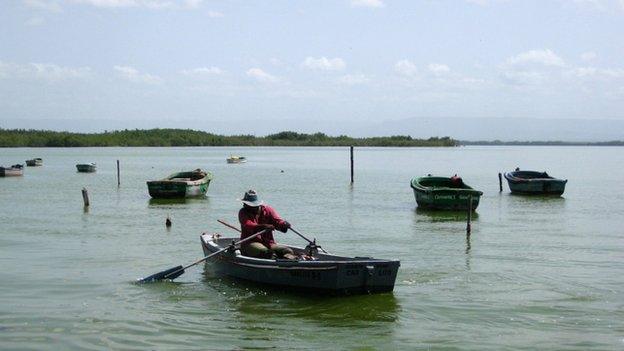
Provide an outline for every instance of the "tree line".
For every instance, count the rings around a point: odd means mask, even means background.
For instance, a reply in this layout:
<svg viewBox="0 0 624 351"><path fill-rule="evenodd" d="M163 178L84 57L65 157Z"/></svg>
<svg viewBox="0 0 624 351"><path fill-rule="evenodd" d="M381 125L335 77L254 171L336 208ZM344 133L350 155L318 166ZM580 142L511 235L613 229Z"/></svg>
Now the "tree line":
<svg viewBox="0 0 624 351"><path fill-rule="evenodd" d="M236 135L228 136L188 129L162 129L105 131L101 133L80 133L25 129L0 129L0 147L82 147L149 146L153 147L170 146L364 146L387 147L413 147L417 146L434 147L450 147L460 145L457 141L449 137L433 137L426 139L418 139L401 135L382 137L355 138L344 135L334 137L321 133L308 134L289 131L285 131L261 137L250 135Z"/></svg>

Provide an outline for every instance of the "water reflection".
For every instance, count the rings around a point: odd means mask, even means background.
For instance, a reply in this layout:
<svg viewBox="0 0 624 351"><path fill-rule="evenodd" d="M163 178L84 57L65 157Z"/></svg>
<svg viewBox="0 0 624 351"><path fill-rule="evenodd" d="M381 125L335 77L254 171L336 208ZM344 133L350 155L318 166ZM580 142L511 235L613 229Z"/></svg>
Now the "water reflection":
<svg viewBox="0 0 624 351"><path fill-rule="evenodd" d="M220 294L230 296L227 301L230 308L237 311L242 315L256 319L263 319L271 317L299 318L316 321L324 325L347 326L368 326L367 322L396 322L401 307L393 293L387 293L366 295L332 296L315 293L314 291L289 290L288 288L271 286L227 277L220 278L215 276L209 264L205 265L202 282L208 284Z"/></svg>
<svg viewBox="0 0 624 351"><path fill-rule="evenodd" d="M467 212L461 211L432 210L424 209L416 207L415 211L416 217L416 221L437 222L444 222L463 221L467 221ZM476 220L479 216L477 212L472 212L471 217L472 220Z"/></svg>
<svg viewBox="0 0 624 351"><path fill-rule="evenodd" d="M205 197L187 198L176 198L164 199L150 198L148 203L150 207L167 206L183 204L202 203L208 202L209 197Z"/></svg>

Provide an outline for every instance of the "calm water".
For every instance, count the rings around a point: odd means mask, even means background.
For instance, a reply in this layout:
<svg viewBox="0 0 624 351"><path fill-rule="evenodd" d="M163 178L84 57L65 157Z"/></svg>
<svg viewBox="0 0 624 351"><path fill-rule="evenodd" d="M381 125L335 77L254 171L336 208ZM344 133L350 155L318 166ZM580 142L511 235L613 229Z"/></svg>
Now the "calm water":
<svg viewBox="0 0 624 351"><path fill-rule="evenodd" d="M0 178L0 349L9 349L283 349L441 349L492 350L515 349L622 350L624 344L624 148L572 147L466 147L447 149L356 149L356 183L349 186L348 148L96 148L74 149L0 149L0 164L11 164L42 156L45 166L26 168L24 178ZM198 237L203 231L235 235L215 220L237 221L238 199L248 188L254 188L298 230L318 240L327 250L339 254L401 259L401 266L394 293L368 296L326 298L285 292L214 277L206 264L191 269L175 282L135 285L132 280L180 264L190 263L203 256ZM417 211L408 180L429 173L440 175L460 174L466 183L484 191L469 242L465 234L465 215L449 213L435 214ZM214 172L207 198L176 203L151 203L144 181L199 167ZM499 192L497 173L519 167L544 171L570 180L562 198L527 198ZM75 163L96 162L99 168L96 174L76 173ZM242 165L226 165L225 158L232 153L244 154L251 161ZM277 233L278 241L304 246L296 235ZM92 206L84 212L80 188L88 187ZM121 188L117 188L115 159L121 162ZM163 224L169 214L174 226L168 230Z"/></svg>

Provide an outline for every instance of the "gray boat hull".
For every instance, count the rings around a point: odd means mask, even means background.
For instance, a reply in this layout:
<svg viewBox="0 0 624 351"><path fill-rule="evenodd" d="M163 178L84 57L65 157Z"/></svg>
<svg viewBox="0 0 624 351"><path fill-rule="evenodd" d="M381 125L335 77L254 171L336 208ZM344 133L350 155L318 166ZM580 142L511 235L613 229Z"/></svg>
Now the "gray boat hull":
<svg viewBox="0 0 624 351"><path fill-rule="evenodd" d="M396 260L386 260L367 258L352 258L323 254L315 254L317 260L307 261L260 259L241 255L238 249L218 255L210 261L216 274L258 283L286 287L291 289L336 294L354 294L388 292L393 290L400 262ZM201 239L203 251L206 256L227 246L239 238L229 238L213 239L209 234L202 234ZM295 253L305 253L303 248L292 247Z"/></svg>
<svg viewBox="0 0 624 351"><path fill-rule="evenodd" d="M567 180L559 179L548 176L545 172L524 171L505 172L504 176L508 183L511 192L515 194L530 195L561 195L564 193Z"/></svg>

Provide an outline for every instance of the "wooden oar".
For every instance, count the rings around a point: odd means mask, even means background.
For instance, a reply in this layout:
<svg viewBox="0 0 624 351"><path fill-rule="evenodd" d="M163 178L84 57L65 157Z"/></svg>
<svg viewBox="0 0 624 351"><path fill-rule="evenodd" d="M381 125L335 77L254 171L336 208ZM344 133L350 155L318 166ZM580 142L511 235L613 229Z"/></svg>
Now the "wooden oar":
<svg viewBox="0 0 624 351"><path fill-rule="evenodd" d="M308 243L317 247L323 251L324 253L328 253L319 245L317 245L315 240L313 241L311 241L302 234L298 232L298 231L291 227L289 229L298 235L305 240L309 242Z"/></svg>
<svg viewBox="0 0 624 351"><path fill-rule="evenodd" d="M232 247L243 243L249 241L262 234L267 230L262 230L264 231L259 232L237 242L233 243L227 247L217 251L198 260L188 265L184 266L180 265L157 273L144 278L141 278L136 281L139 283L145 283L159 281L167 279L172 280L182 275L186 271L184 270L188 268L196 265L231 248Z"/></svg>
<svg viewBox="0 0 624 351"><path fill-rule="evenodd" d="M314 242L310 240L300 233L291 227L292 228L288 228L305 240L310 244L314 245L319 248L325 253L327 253L319 244L318 246L314 240ZM218 219L217 221L222 224L226 226L239 232L240 234L241 230L240 229L232 225L231 225L224 221Z"/></svg>

